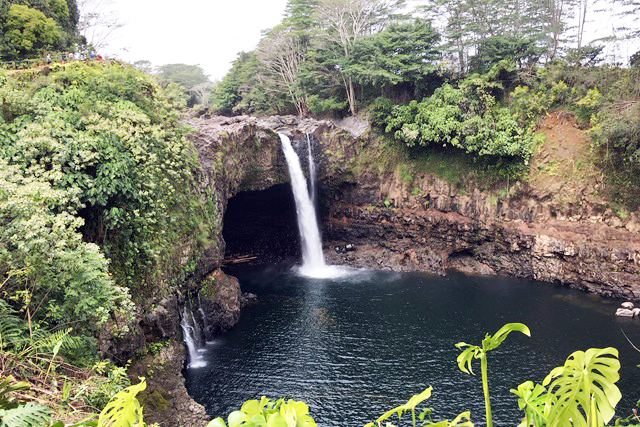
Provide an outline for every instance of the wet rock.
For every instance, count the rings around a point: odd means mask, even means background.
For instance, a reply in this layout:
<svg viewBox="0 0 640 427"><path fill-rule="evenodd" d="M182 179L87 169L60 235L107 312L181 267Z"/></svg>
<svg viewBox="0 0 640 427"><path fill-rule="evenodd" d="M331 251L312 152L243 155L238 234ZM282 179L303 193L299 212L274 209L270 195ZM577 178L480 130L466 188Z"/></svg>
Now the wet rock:
<svg viewBox="0 0 640 427"><path fill-rule="evenodd" d="M204 331L206 339L210 340L233 327L237 322L240 316L240 311L246 300L243 296L238 280L234 277L224 274L221 269L217 269L208 275L201 290L201 296L202 308L208 321L207 324L207 330Z"/></svg>
<svg viewBox="0 0 640 427"><path fill-rule="evenodd" d="M628 302L623 302L621 305L622 308L631 310L634 309L634 304L632 302L626 301Z"/></svg>
<svg viewBox="0 0 640 427"><path fill-rule="evenodd" d="M182 374L186 356L184 347L180 342L170 341L166 346L161 348L156 355L148 354L143 358L134 362L130 368L129 373L133 383L137 383L138 377L145 376L148 388L137 397L144 407L146 421L150 423L158 423L162 425L171 425L189 427L201 427L207 424L209 418L203 406L195 402L188 394L184 384L184 378Z"/></svg>
<svg viewBox="0 0 640 427"><path fill-rule="evenodd" d="M153 307L151 312L144 316L144 320L141 325L146 336L150 336L158 340L162 340L176 336L179 324L178 308L178 304L175 296L171 296L162 299L155 307Z"/></svg>
<svg viewBox="0 0 640 427"><path fill-rule="evenodd" d="M634 315L634 317L640 317L640 308L635 308L633 309L632 310L632 311Z"/></svg>
<svg viewBox="0 0 640 427"><path fill-rule="evenodd" d="M245 304L247 304L257 302L258 298L259 297L255 294L247 292L243 293L243 296Z"/></svg>
<svg viewBox="0 0 640 427"><path fill-rule="evenodd" d="M634 312L631 310L620 308L616 310L616 316L621 317L634 317Z"/></svg>

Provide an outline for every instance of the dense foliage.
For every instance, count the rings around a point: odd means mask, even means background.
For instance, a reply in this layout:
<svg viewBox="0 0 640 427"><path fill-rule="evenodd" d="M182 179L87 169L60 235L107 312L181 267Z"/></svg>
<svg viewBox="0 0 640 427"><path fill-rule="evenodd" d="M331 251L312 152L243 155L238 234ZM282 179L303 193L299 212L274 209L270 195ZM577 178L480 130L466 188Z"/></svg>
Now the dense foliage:
<svg viewBox="0 0 640 427"><path fill-rule="evenodd" d="M49 50L64 49L74 43L82 41L77 37L78 13L78 8L75 0L30 0L26 1L14 0L1 0L0 5L0 60L13 60L35 57Z"/></svg>
<svg viewBox="0 0 640 427"><path fill-rule="evenodd" d="M521 178L528 173L530 159L542 139L535 135L540 118L555 109L572 111L584 127L593 126L591 133L602 160L601 167L610 169L620 193L618 200L629 204L635 186L639 153L637 145L639 81L637 64L627 69L609 65L597 65L604 57L606 42L586 43L584 23L592 15L605 10L591 11L583 0L555 0L551 2L490 0L479 3L465 0L430 0L414 11L401 1L383 0L289 0L282 23L265 32L256 50L239 54L230 71L211 91L209 102L215 112L228 115L243 114L354 115L366 108L373 125L418 156L428 150L461 153L503 178ZM629 21L638 5L628 0L612 13L619 15L618 33L636 37L638 33L619 27ZM620 174L611 165L624 164ZM579 22L577 27L570 23L576 16ZM617 57L622 63L632 59Z"/></svg>
<svg viewBox="0 0 640 427"><path fill-rule="evenodd" d="M504 86L497 78L509 67L502 63L496 65L489 73L482 75L474 74L459 82L457 87L447 83L436 89L433 95L420 101L412 101L407 105L398 105L391 107L379 102L374 105L374 117L376 124L380 126L396 140L409 146L429 146L452 147L476 156L491 156L516 165L524 165L532 154L536 137L532 131L535 126L535 119L526 116L520 117L509 108L499 104L499 97L504 96Z"/></svg>
<svg viewBox="0 0 640 427"><path fill-rule="evenodd" d="M202 206L194 179L197 163L186 137L187 129L179 124L181 102L179 96L160 87L151 77L128 66L76 63L54 65L48 77L26 72L14 77L0 76L0 271L3 277L2 298L42 327L56 328L69 323L76 332L90 335L115 315L120 335L127 332L127 319L135 314L129 292L132 288L140 299L146 292L163 285L162 278L167 271L160 263L169 259L186 235L207 239L206 208Z"/></svg>

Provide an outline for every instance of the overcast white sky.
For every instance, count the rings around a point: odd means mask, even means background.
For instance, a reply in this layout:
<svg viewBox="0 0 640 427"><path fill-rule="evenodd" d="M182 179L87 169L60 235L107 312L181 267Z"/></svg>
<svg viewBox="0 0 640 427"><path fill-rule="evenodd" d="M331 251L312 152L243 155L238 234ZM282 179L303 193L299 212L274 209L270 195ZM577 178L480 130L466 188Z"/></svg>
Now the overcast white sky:
<svg viewBox="0 0 640 427"><path fill-rule="evenodd" d="M228 71L230 64L236 57L238 52L252 50L260 39L261 31L277 25L282 18L287 0L212 0L208 1L196 0L112 0L112 7L125 25L115 33L109 47L102 52L116 56L126 61L149 60L156 66L173 63L199 64L212 79L219 79Z"/></svg>

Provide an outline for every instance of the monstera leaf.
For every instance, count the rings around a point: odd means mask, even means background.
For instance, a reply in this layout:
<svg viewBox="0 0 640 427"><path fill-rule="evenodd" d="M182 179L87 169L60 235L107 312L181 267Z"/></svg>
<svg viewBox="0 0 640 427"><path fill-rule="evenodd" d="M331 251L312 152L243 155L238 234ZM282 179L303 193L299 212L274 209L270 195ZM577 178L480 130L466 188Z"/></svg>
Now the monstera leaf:
<svg viewBox="0 0 640 427"><path fill-rule="evenodd" d="M30 389L30 384L22 381L20 382L16 382L15 378L10 375L0 381L0 409L10 409L16 407L17 405L15 397L9 394L16 391L25 390Z"/></svg>
<svg viewBox="0 0 640 427"><path fill-rule="evenodd" d="M52 412L50 409L45 406L29 402L30 403L22 404L15 408L7 410L0 410L0 427L41 427L49 425L49 419Z"/></svg>
<svg viewBox="0 0 640 427"><path fill-rule="evenodd" d="M98 422L98 427L123 427L144 426L142 408L136 397L138 393L146 389L146 384L145 380L142 376L139 384L128 387L116 394L103 410L100 414Z"/></svg>
<svg viewBox="0 0 640 427"><path fill-rule="evenodd" d="M615 384L619 379L620 364L618 360L618 351L613 347L601 349L592 348L586 351L578 351L571 354L563 366L553 369L543 382L544 387L548 385L549 395L553 395L556 400L553 405L547 405L546 409L547 427L565 427L571 425L577 427L585 427L602 426L608 423L614 415L616 405L621 398L621 393Z"/></svg>
<svg viewBox="0 0 640 427"><path fill-rule="evenodd" d="M474 374L472 368L472 363L473 359L479 359L485 356L487 352L497 348L507 337L510 333L515 331L520 332L527 336L531 336L529 328L525 325L521 323L508 323L503 326L493 335L486 334L482 342L481 346L476 346L463 342L458 343L454 346L462 350L457 359L458 366L460 370L468 374Z"/></svg>
<svg viewBox="0 0 640 427"><path fill-rule="evenodd" d="M415 408L421 403L426 400L430 398L432 393L432 387L430 386L422 392L418 394L414 395L404 404L390 410L386 412L376 419L379 426L381 422L391 417L392 415L397 414L398 418L400 419L405 411L412 411L415 420Z"/></svg>
<svg viewBox="0 0 640 427"><path fill-rule="evenodd" d="M552 395L548 395L545 387L538 384L534 385L533 381L528 381L519 385L517 389L512 389L509 391L518 397L518 403L519 409L524 410L525 416L519 427L528 427L533 423L534 426L541 426L546 424L546 420L545 409L550 405L554 405L556 398Z"/></svg>
<svg viewBox="0 0 640 427"><path fill-rule="evenodd" d="M290 399L286 402L282 399L273 401L263 396L260 401L256 400L248 400L242 405L241 409L230 413L227 419L228 424L221 418L216 418L209 423L206 427L316 427L314 419L309 414L309 407L303 402Z"/></svg>
<svg viewBox="0 0 640 427"><path fill-rule="evenodd" d="M527 326L521 323L508 323L499 329L494 335L490 336L487 335L483 340L482 343L483 350L486 352L490 351L498 347L507 337L510 333L515 331L520 332L529 337L531 336L531 332Z"/></svg>
<svg viewBox="0 0 640 427"><path fill-rule="evenodd" d="M458 415L453 421L449 422L449 420L445 420L435 423L424 423L421 427L474 427L474 425L470 419L470 411L466 411Z"/></svg>

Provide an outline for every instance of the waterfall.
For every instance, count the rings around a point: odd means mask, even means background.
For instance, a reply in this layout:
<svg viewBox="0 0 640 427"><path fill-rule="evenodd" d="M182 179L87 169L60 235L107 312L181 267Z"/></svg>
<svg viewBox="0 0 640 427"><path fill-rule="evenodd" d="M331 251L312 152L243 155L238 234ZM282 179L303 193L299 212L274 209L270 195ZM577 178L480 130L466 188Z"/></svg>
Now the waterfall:
<svg viewBox="0 0 640 427"><path fill-rule="evenodd" d="M308 151L309 176L310 184L311 202L315 207L316 195L316 176L315 163L313 157L311 138L309 134L306 134L306 136Z"/></svg>
<svg viewBox="0 0 640 427"><path fill-rule="evenodd" d="M322 244L315 209L310 197L306 180L302 171L299 158L293 149L290 139L286 135L279 133L289 171L296 208L298 226L301 240L303 264L298 271L301 275L313 278L331 278L338 277L348 274L348 270L341 267L325 265L324 255L322 251Z"/></svg>
<svg viewBox="0 0 640 427"><path fill-rule="evenodd" d="M189 299L185 302L185 306L188 302L189 306L189 312L191 320L191 324L193 329L193 335L192 337L197 348L200 349L204 343L203 334L200 324L196 319L194 312L194 308L191 299Z"/></svg>
<svg viewBox="0 0 640 427"><path fill-rule="evenodd" d="M301 240L303 263L301 272L306 275L313 275L313 272L319 271L325 267L325 263L315 210L309 196L306 180L302 171L299 158L293 149L289 138L283 134L279 134L287 163L291 180L291 184L296 206L298 226Z"/></svg>
<svg viewBox="0 0 640 427"><path fill-rule="evenodd" d="M200 314L202 318L203 326L203 338L206 343L207 337L208 333L209 335L209 330L206 316L202 307L201 299L200 295L200 291L198 291L197 295L198 309Z"/></svg>
<svg viewBox="0 0 640 427"><path fill-rule="evenodd" d="M188 368L206 367L206 362L202 360L202 356L198 350L195 338L195 329L189 322L188 317L187 304L185 303L183 307L182 319L180 324L183 332L184 340L188 350L189 361ZM192 313L190 317L194 317Z"/></svg>

